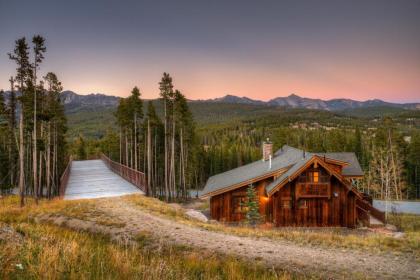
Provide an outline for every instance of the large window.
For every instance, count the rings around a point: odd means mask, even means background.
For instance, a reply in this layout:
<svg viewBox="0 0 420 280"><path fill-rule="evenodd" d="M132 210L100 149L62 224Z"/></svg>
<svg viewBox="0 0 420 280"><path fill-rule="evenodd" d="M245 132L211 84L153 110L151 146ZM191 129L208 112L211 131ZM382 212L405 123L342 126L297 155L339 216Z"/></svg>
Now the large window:
<svg viewBox="0 0 420 280"><path fill-rule="evenodd" d="M311 172L310 175L312 180L311 181L315 183L318 183L319 181L319 172L317 171L313 171L315 172Z"/></svg>
<svg viewBox="0 0 420 280"><path fill-rule="evenodd" d="M235 214L239 214L246 213L248 209L247 205L246 207L247 200L248 200L246 196L234 196L233 199L233 211Z"/></svg>

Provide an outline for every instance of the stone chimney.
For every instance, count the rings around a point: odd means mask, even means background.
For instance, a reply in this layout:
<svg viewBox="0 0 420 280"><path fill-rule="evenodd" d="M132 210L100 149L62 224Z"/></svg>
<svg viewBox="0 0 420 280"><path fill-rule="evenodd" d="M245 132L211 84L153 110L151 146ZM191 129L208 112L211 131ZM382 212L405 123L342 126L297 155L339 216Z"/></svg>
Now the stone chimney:
<svg viewBox="0 0 420 280"><path fill-rule="evenodd" d="M273 143L271 142L270 141L268 137L267 140L263 142L262 148L263 156L263 161L266 161L273 157Z"/></svg>

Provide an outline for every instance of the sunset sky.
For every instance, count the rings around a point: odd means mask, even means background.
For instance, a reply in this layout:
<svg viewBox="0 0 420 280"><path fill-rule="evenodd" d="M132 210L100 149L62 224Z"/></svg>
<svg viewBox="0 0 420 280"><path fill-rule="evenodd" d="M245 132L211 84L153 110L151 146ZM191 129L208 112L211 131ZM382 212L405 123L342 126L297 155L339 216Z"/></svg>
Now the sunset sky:
<svg viewBox="0 0 420 280"><path fill-rule="evenodd" d="M265 100L294 93L301 96L321 99L346 98L361 100L377 98L395 102L420 102L420 0L306 1L228 1L203 1L199 0L181 1L112 1L72 0L26 1L0 0L0 88L9 89L8 78L14 74L15 66L6 55L13 50L15 39L24 36L30 37L38 33L47 38L47 50L45 62L41 65L41 72L52 71L58 74L65 88L81 94L98 93L127 96L136 84L145 98L156 98L158 94L158 83L163 72L168 72L173 76L175 87L179 89L190 99L208 99L230 94Z"/></svg>

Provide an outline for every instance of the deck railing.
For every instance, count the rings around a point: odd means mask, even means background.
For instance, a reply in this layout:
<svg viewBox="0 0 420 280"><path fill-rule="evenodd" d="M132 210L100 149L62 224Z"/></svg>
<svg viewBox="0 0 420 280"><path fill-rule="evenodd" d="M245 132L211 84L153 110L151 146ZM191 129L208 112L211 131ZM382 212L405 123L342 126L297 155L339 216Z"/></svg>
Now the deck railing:
<svg viewBox="0 0 420 280"><path fill-rule="evenodd" d="M121 164L112 160L103 154L101 154L101 158L104 163L106 164L109 169L123 178L134 185L145 193L147 193L147 188L145 175L144 173L131 168L127 166Z"/></svg>
<svg viewBox="0 0 420 280"><path fill-rule="evenodd" d="M71 170L72 162L72 158L70 155L69 161L61 177L60 177L59 196L61 200L64 197L67 186L68 183Z"/></svg>
<svg viewBox="0 0 420 280"><path fill-rule="evenodd" d="M313 198L320 197L330 197L330 184L328 183L297 183L296 186L296 196L297 198L302 197L308 198L315 197Z"/></svg>

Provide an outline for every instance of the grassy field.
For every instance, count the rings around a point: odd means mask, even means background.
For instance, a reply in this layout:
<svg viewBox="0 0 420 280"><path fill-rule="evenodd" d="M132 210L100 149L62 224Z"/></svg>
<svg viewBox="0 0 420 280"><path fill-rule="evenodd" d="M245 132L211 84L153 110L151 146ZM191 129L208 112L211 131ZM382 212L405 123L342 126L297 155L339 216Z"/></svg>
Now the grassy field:
<svg viewBox="0 0 420 280"><path fill-rule="evenodd" d="M125 226L117 217L109 217L97 206L95 200L73 201L43 201L37 206L29 199L25 208L20 208L16 196L0 199L0 279L54 279L58 278L73 279L247 279L272 279L317 278L315 271L313 275L298 275L279 268L268 269L258 262L250 262L215 253L182 246L170 246L154 239L148 232L138 232L134 242L114 242L108 235L76 231L50 224L40 224L35 222L40 214L72 217L83 220L94 217L97 224L117 228ZM135 195L123 197L127 202L148 212L182 223L212 231L277 240L286 240L308 246L320 246L340 248L344 250L366 250L388 252L395 254L409 254L420 258L420 217L415 215L402 215L390 217L391 222L399 223L405 233L404 237L398 239L381 234L358 230L338 229L292 229L251 228L244 226L227 226L216 223L202 223L191 219L184 214L184 209L178 206L169 205L156 199ZM205 204L197 207L205 208Z"/></svg>
<svg viewBox="0 0 420 280"><path fill-rule="evenodd" d="M20 208L16 197L0 198L0 279L246 279L294 279L296 275L277 269L268 269L258 264L241 261L231 257L185 247L169 246L158 243L145 233L138 233L135 243L125 244L111 242L109 237L104 235L73 231L68 229L46 224L38 224L34 222L34 217L41 213L64 213L76 217L82 217L84 212L94 206L94 202L83 203L84 207L80 207L81 203L62 201L42 201L39 206L35 206L31 200L27 201L27 207Z"/></svg>

